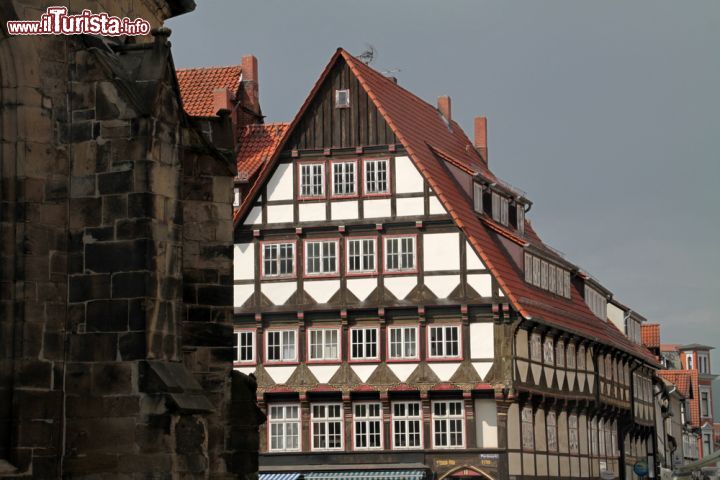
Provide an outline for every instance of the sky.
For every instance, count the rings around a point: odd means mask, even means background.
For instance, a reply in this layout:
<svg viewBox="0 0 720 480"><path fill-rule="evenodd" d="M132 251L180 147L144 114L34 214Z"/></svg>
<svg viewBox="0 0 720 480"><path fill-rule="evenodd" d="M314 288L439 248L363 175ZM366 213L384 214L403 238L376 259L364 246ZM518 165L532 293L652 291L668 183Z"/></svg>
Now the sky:
<svg viewBox="0 0 720 480"><path fill-rule="evenodd" d="M181 67L239 64L242 55L253 54L259 59L260 101L267 121L291 121L337 46L357 55L372 45L377 53L371 67L396 77L401 85L432 104L439 95L451 96L453 116L472 138L472 117L488 116L489 167L501 178L526 192L534 205L528 216L544 241L598 279L618 300L662 327L664 343L702 343L720 347L720 215L717 208L720 177L720 54L720 3L715 0L678 2L673 0L533 1L497 0L198 0L196 11L168 21L176 66ZM713 371L720 373L720 352L712 352ZM720 388L716 390L716 417L720 417Z"/></svg>

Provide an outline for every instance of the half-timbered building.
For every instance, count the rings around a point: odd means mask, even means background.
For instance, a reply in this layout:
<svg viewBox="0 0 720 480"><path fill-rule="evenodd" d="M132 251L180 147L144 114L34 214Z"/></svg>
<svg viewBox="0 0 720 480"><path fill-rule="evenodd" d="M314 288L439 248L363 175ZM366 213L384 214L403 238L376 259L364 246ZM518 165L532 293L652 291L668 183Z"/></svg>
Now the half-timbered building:
<svg viewBox="0 0 720 480"><path fill-rule="evenodd" d="M525 216L531 205L526 195L497 178L488 168L485 118L475 119L475 139L472 143L452 117L449 97L441 97L435 108L341 49L337 50L290 126L286 127L236 214L234 287L238 369L257 375L259 401L269 416L261 440L261 472L304 474L304 478L352 478L347 472L376 471L374 478L457 478L520 479L544 477L595 478L609 474L631 479L634 462L652 455L654 415L652 385L653 356L607 319L608 290L542 242Z"/></svg>

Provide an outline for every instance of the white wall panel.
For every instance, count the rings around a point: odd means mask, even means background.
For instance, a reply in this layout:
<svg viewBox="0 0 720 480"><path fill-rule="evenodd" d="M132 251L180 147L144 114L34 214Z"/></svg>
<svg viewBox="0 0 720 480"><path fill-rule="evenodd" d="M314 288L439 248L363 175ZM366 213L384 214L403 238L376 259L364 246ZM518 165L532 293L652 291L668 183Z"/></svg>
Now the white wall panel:
<svg viewBox="0 0 720 480"><path fill-rule="evenodd" d="M297 289L297 284L295 280L290 282L265 282L261 283L261 292L275 305L283 305Z"/></svg>
<svg viewBox="0 0 720 480"><path fill-rule="evenodd" d="M363 204L364 214L364 218L385 218L391 216L391 203L390 199L373 199L371 200L364 200Z"/></svg>
<svg viewBox="0 0 720 480"><path fill-rule="evenodd" d="M296 366L264 366L265 370L267 373L273 380L276 384L282 384L286 383L296 369Z"/></svg>
<svg viewBox="0 0 720 480"><path fill-rule="evenodd" d="M407 216L421 216L425 214L424 207L424 199L421 197L414 197L410 198L396 198L396 213L398 217Z"/></svg>
<svg viewBox="0 0 720 480"><path fill-rule="evenodd" d="M327 303L333 295L337 292L340 287L340 281L336 279L330 280L312 280L306 279L304 283L304 290L318 303L322 304Z"/></svg>
<svg viewBox="0 0 720 480"><path fill-rule="evenodd" d="M423 234L423 249L424 271L453 270L457 271L460 269L459 232L444 233Z"/></svg>
<svg viewBox="0 0 720 480"><path fill-rule="evenodd" d="M427 288L431 291L439 298L447 298L460 283L460 275L435 275L433 276L425 276L424 281Z"/></svg>
<svg viewBox="0 0 720 480"><path fill-rule="evenodd" d="M492 276L489 274L467 274L467 283L479 294L484 297L492 297Z"/></svg>
<svg viewBox="0 0 720 480"><path fill-rule="evenodd" d="M277 167L273 175L267 184L267 197L268 201L285 200L293 200L293 163L280 163Z"/></svg>
<svg viewBox="0 0 720 480"><path fill-rule="evenodd" d="M621 332L625 333L624 311L611 303L607 303L607 317Z"/></svg>
<svg viewBox="0 0 720 480"><path fill-rule="evenodd" d="M485 362L472 362L473 367L476 371L482 380L484 381L494 362L487 361ZM521 361L518 360L519 365ZM525 363L527 362L522 362Z"/></svg>
<svg viewBox="0 0 720 480"><path fill-rule="evenodd" d="M294 223L293 210L293 205L267 205L267 223Z"/></svg>
<svg viewBox="0 0 720 480"><path fill-rule="evenodd" d="M247 375L254 374L255 374L256 370L256 366L249 366L247 367L234 367L234 370L238 371Z"/></svg>
<svg viewBox="0 0 720 480"><path fill-rule="evenodd" d="M417 276L413 275L414 276L386 276L384 279L385 288L389 291L398 299L404 299L417 284Z"/></svg>
<svg viewBox="0 0 720 480"><path fill-rule="evenodd" d="M436 196L431 196L429 200L429 215L443 214L447 214L447 212L440 202Z"/></svg>
<svg viewBox="0 0 720 480"><path fill-rule="evenodd" d="M378 282L376 278L373 277L369 278L346 278L346 286L351 293L361 301L364 301L377 287Z"/></svg>
<svg viewBox="0 0 720 480"><path fill-rule="evenodd" d="M441 381L446 382L450 380L459 367L461 363L449 362L443 362L441 363L428 363L428 365Z"/></svg>
<svg viewBox="0 0 720 480"><path fill-rule="evenodd" d="M498 448L498 440L497 413L496 404L494 399L474 399L476 427L477 443L479 448Z"/></svg>
<svg viewBox="0 0 720 480"><path fill-rule="evenodd" d="M486 269L486 267L469 242L466 241L466 265L467 269Z"/></svg>
<svg viewBox="0 0 720 480"><path fill-rule="evenodd" d="M469 327L470 333L470 358L494 358L494 324L491 322L484 322L482 323L470 323Z"/></svg>
<svg viewBox="0 0 720 480"><path fill-rule="evenodd" d="M255 251L253 243L241 243L234 245L234 257L233 261L234 277L235 280L251 280L255 278Z"/></svg>
<svg viewBox="0 0 720 480"><path fill-rule="evenodd" d="M359 217L358 200L346 201L340 201L336 200L331 202L331 220L337 220L358 219Z"/></svg>
<svg viewBox="0 0 720 480"><path fill-rule="evenodd" d="M326 202L313 202L311 203L300 203L298 209L299 207L299 222L314 221L326 221Z"/></svg>
<svg viewBox="0 0 720 480"><path fill-rule="evenodd" d="M339 369L339 365L310 365L308 368L318 381L318 382L323 384L327 384L335 373Z"/></svg>
<svg viewBox="0 0 720 480"><path fill-rule="evenodd" d="M396 157L395 162L396 188L396 193L423 193L424 181L422 176L409 157L405 156L403 157Z"/></svg>
<svg viewBox="0 0 720 480"><path fill-rule="evenodd" d="M374 372L377 367L377 364L367 365L363 365L355 364L351 366L352 370L356 373L362 382L365 383L373 372Z"/></svg>
<svg viewBox="0 0 720 480"><path fill-rule="evenodd" d="M243 225L257 225L262 223L262 207L256 206L251 209Z"/></svg>
<svg viewBox="0 0 720 480"><path fill-rule="evenodd" d="M254 284L242 284L240 285L234 285L233 294L234 292L234 307L241 307L250 297L253 293L255 289Z"/></svg>
<svg viewBox="0 0 720 480"><path fill-rule="evenodd" d="M387 364L390 369L398 378L401 382L405 382L409 377L417 368L418 364L414 363L389 363Z"/></svg>

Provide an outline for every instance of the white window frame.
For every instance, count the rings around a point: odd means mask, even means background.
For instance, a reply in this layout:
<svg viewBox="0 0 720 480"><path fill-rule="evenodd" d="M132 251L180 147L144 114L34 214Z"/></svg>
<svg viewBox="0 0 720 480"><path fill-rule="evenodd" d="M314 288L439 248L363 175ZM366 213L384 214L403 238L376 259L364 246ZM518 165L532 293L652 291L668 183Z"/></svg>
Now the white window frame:
<svg viewBox="0 0 720 480"><path fill-rule="evenodd" d="M691 370L695 370L693 353L691 352L687 352L685 353L686 365L686 369Z"/></svg>
<svg viewBox="0 0 720 480"><path fill-rule="evenodd" d="M370 361L370 362L379 360L379 348L380 336L379 327L373 326L375 327L353 327L349 329L348 339L350 359L352 361ZM367 338L367 331L374 331L374 344L375 356L370 356L365 355L370 344ZM355 351L353 347L356 342L354 340L354 332L362 332L362 337L358 343L361 346L362 356L356 356Z"/></svg>
<svg viewBox="0 0 720 480"><path fill-rule="evenodd" d="M534 412L532 407L526 406L520 410L521 430L521 446L522 450L534 450L535 446L534 437Z"/></svg>
<svg viewBox="0 0 720 480"><path fill-rule="evenodd" d="M530 360L538 363L542 363L543 357L543 347L541 335L538 333L531 333L529 338L530 356Z"/></svg>
<svg viewBox="0 0 720 480"><path fill-rule="evenodd" d="M290 328L287 329L277 328L265 330L265 363L275 363L279 364L286 363L296 363L298 360L298 330ZM270 359L270 335L275 333L279 334L279 347L280 359ZM288 334L292 332L292 346L294 354L292 358L285 358L286 347L291 343L287 342L286 334Z"/></svg>
<svg viewBox="0 0 720 480"><path fill-rule="evenodd" d="M262 268L262 278L289 278L295 276L296 264L296 243L293 241L272 241L270 242L261 242ZM275 264L276 273L268 273L266 264L266 260ZM275 258L270 259L266 259L267 252L267 248L275 250ZM283 273L282 268L287 265L286 261L290 261L292 271ZM288 252L282 248L290 246L291 259L281 255Z"/></svg>
<svg viewBox="0 0 720 480"><path fill-rule="evenodd" d="M419 327L416 325L396 325L388 327L387 336L387 355L388 361L409 360L419 360L419 347L420 343L419 336ZM400 351L400 355L393 355L393 344L398 343L393 341L394 332L400 332L400 340L399 345ZM414 354L411 355L407 353L408 347L408 332L413 332L414 338Z"/></svg>
<svg viewBox="0 0 720 480"><path fill-rule="evenodd" d="M516 215L517 231L521 234L525 234L525 212L524 205L520 203L516 203Z"/></svg>
<svg viewBox="0 0 720 480"><path fill-rule="evenodd" d="M370 196L377 195L385 195L390 193L390 163L389 159L367 159L363 161L363 184L364 188L363 193ZM377 166L384 163L385 167L384 189L379 189L383 181L378 174L379 170ZM370 170L373 170L374 174L374 179L369 179ZM372 165L372 169L368 169L368 165Z"/></svg>
<svg viewBox="0 0 720 480"><path fill-rule="evenodd" d="M422 406L420 401L393 401L391 404L391 426L392 448L395 450L410 450L423 449L424 442L423 413ZM396 410L395 405L404 405L404 415L396 415ZM406 445L398 445L396 441L396 435L400 435L404 437ZM409 445L411 436L413 437L417 436L419 443L418 445ZM410 404L417 410L417 415L409 415L408 412ZM399 434L397 430L397 426L396 421L404 426L404 431ZM417 431L410 434L410 425L417 423Z"/></svg>
<svg viewBox="0 0 720 480"><path fill-rule="evenodd" d="M356 197L358 194L357 182L358 178L358 168L357 161L353 160L345 160L341 161L330 161L331 171L331 183L332 187L331 192L332 197L338 198L347 197ZM346 179L349 173L353 178L350 182ZM337 181L337 176L340 175L340 182ZM341 168L339 172L336 171L337 167ZM348 171L351 166L351 172ZM341 191L337 191L339 187Z"/></svg>
<svg viewBox="0 0 720 480"><path fill-rule="evenodd" d="M509 199L506 197L495 192L492 192L492 218L497 222L505 226L509 226Z"/></svg>
<svg viewBox="0 0 720 480"><path fill-rule="evenodd" d="M563 339L557 339L555 343L555 363L558 368L565 368L565 345Z"/></svg>
<svg viewBox="0 0 720 480"><path fill-rule="evenodd" d="M319 362L338 362L341 358L341 347L342 343L341 338L341 330L337 328L315 327L311 327L307 329L307 354L308 362L316 363ZM319 357L313 355L313 340L316 335L320 335L320 342L319 346L321 354ZM333 333L335 336L335 356L329 356L327 351L329 347L328 341Z"/></svg>
<svg viewBox="0 0 720 480"><path fill-rule="evenodd" d="M241 203L241 196L240 187L234 187L233 190L233 206L235 207L239 207Z"/></svg>
<svg viewBox="0 0 720 480"><path fill-rule="evenodd" d="M549 452L558 452L558 438L557 417L556 413L552 411L547 413L545 421L546 425L547 447Z"/></svg>
<svg viewBox="0 0 720 480"><path fill-rule="evenodd" d="M417 272L417 235L408 235L406 236L388 236L384 237L384 272ZM395 262L389 262L391 255L396 258L397 266L392 268L387 264ZM390 243L397 241L397 251L390 252ZM408 244L412 246L412 251L408 252L406 248ZM411 243L405 243L407 239ZM411 262L411 266L406 265Z"/></svg>
<svg viewBox="0 0 720 480"><path fill-rule="evenodd" d="M342 403L334 402L329 402L325 403L310 403L310 420L311 426L310 439L311 451L342 451L344 448L344 415ZM317 435L324 437L326 446L322 447L315 444L316 436L316 430L320 424L325 424L325 432ZM339 435L340 445L335 447L328 447L331 435ZM330 434L330 424L338 424L340 429L339 434ZM315 407L323 409L326 416L316 418L315 413ZM338 416L328 417L328 411L330 407L338 409Z"/></svg>
<svg viewBox="0 0 720 480"><path fill-rule="evenodd" d="M380 402L367 401L369 402L353 402L352 406L353 412L353 446L354 450L381 450L384 448L383 421L383 408ZM373 435L377 435L379 439L379 444L374 446L370 446L370 440ZM359 437L363 437L367 445L359 447L358 442ZM365 407L365 415L358 416L358 407ZM370 407L377 408L377 415L370 415ZM376 424L378 431L375 433L371 432L371 425ZM358 432L361 425L364 431Z"/></svg>
<svg viewBox="0 0 720 480"><path fill-rule="evenodd" d="M334 276L338 275L339 269L339 239L308 239L304 241L304 255L305 277ZM311 256L308 250L316 245L319 245L319 257L317 257L319 270L314 272L310 272L310 266ZM330 262L334 262L334 269L326 269L325 261ZM328 253L332 244L334 250L333 254ZM316 257L313 255L313 259Z"/></svg>
<svg viewBox="0 0 720 480"><path fill-rule="evenodd" d="M483 206L483 191L484 189L482 184L475 182L473 184L473 202L474 210L478 213L484 213Z"/></svg>
<svg viewBox="0 0 720 480"><path fill-rule="evenodd" d="M256 333L254 329L238 329L234 331L236 338L236 357L235 362L245 364L256 364ZM250 358L243 359L242 356L243 350L247 351L248 347L250 351ZM243 345L243 338L247 338L249 336L250 341L249 345Z"/></svg>
<svg viewBox="0 0 720 480"><path fill-rule="evenodd" d="M463 346L462 329L460 325L452 324L429 324L427 334L427 356L431 359L457 359L462 357L463 353ZM448 344L454 340L447 338L447 329L452 329L456 331L456 344L457 354L448 354ZM438 345L442 348L440 353L433 353L433 343ZM433 332L440 331L440 338L435 333L435 340L433 340Z"/></svg>
<svg viewBox="0 0 720 480"><path fill-rule="evenodd" d="M346 240L346 274L353 275L372 274L377 273L378 269L377 258L377 238L371 237L357 237L359 238L348 237ZM351 256L357 256L361 269L351 269L352 262L351 260ZM359 245L359 249L357 253L354 254L352 244L355 243ZM364 268L370 258L372 259L372 269ZM372 245L372 251L370 254L366 251L368 245Z"/></svg>
<svg viewBox="0 0 720 480"><path fill-rule="evenodd" d="M335 89L335 108L350 108L350 89ZM345 101L342 101L344 96Z"/></svg>
<svg viewBox="0 0 720 480"><path fill-rule="evenodd" d="M710 417L712 412L712 400L711 389L704 386L699 386L699 404L700 414L701 418ZM707 397L706 408L703 408L703 397L704 393Z"/></svg>
<svg viewBox="0 0 720 480"><path fill-rule="evenodd" d="M575 344L569 343L566 347L566 368L571 369L575 369L577 364L576 359L576 349Z"/></svg>
<svg viewBox="0 0 720 480"><path fill-rule="evenodd" d="M574 414L570 414L568 417L568 450L571 455L575 455L579 454L579 421L578 416Z"/></svg>
<svg viewBox="0 0 720 480"><path fill-rule="evenodd" d="M543 364L550 366L555 366L555 357L554 342L552 338L546 337L543 342Z"/></svg>
<svg viewBox="0 0 720 480"><path fill-rule="evenodd" d="M711 368L710 370L709 355L704 353L697 353L698 361L698 369L699 373L704 374L710 374Z"/></svg>
<svg viewBox="0 0 720 480"><path fill-rule="evenodd" d="M431 432L433 449L453 449L465 447L465 408L463 399L454 399L450 400L435 400L431 401ZM461 443L451 444L451 428L454 424L460 426L459 432ZM444 443L437 443L438 427L438 426L444 426L446 438ZM440 414L436 413L436 406L445 404L445 414ZM450 413L450 405L459 406L459 413Z"/></svg>
<svg viewBox="0 0 720 480"><path fill-rule="evenodd" d="M303 162L298 165L299 174L298 177L298 190L300 198L325 198L325 162ZM315 167L319 167L319 174L315 169ZM307 167L309 172L304 172ZM319 185L317 182L319 178ZM307 179L309 182L305 183Z"/></svg>
<svg viewBox="0 0 720 480"><path fill-rule="evenodd" d="M267 432L268 438L267 444L269 452L294 452L301 451L302 445L301 412L300 404L269 404L267 408L268 414L268 428ZM282 433L277 437L283 441L283 448L273 448L273 434L272 430L274 425L281 425ZM287 448L287 439L291 437L297 437L297 446L292 448ZM287 408L295 408L297 413L297 418L287 418ZM273 417L274 409L282 409L283 415L280 419ZM295 435L290 435L289 431L292 433L291 425L295 425Z"/></svg>

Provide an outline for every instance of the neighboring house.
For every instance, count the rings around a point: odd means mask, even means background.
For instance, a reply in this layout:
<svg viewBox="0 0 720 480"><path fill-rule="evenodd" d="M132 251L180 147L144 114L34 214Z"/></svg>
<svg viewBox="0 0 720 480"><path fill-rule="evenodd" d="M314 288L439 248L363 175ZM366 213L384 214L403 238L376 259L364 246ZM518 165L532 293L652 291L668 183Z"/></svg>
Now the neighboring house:
<svg viewBox="0 0 720 480"><path fill-rule="evenodd" d="M692 371L680 370L659 370L657 373L663 387L664 397L668 399L667 407L663 413L671 416L665 420L664 429L658 428L658 436L664 433L664 437L659 443L666 443L672 454L667 464L663 465L669 468L676 468L684 464L694 462L700 458L699 431L699 419L697 415L696 403L698 390L697 373ZM672 446L676 446L676 450L672 453Z"/></svg>
<svg viewBox="0 0 720 480"><path fill-rule="evenodd" d="M639 459L653 463L655 414L652 386L656 357L607 318L611 293L541 241L524 216L531 204L525 195L498 179L488 168L485 118L476 118L474 144L452 118L450 99L441 96L436 109L341 49L334 55L291 124L266 144L278 143L271 153L259 160L256 175L236 215L234 288L238 370L258 376L258 399L268 415L267 429L261 435L260 478L427 478L579 478L613 474L633 479L632 467ZM628 309L621 308L623 317L634 318Z"/></svg>

